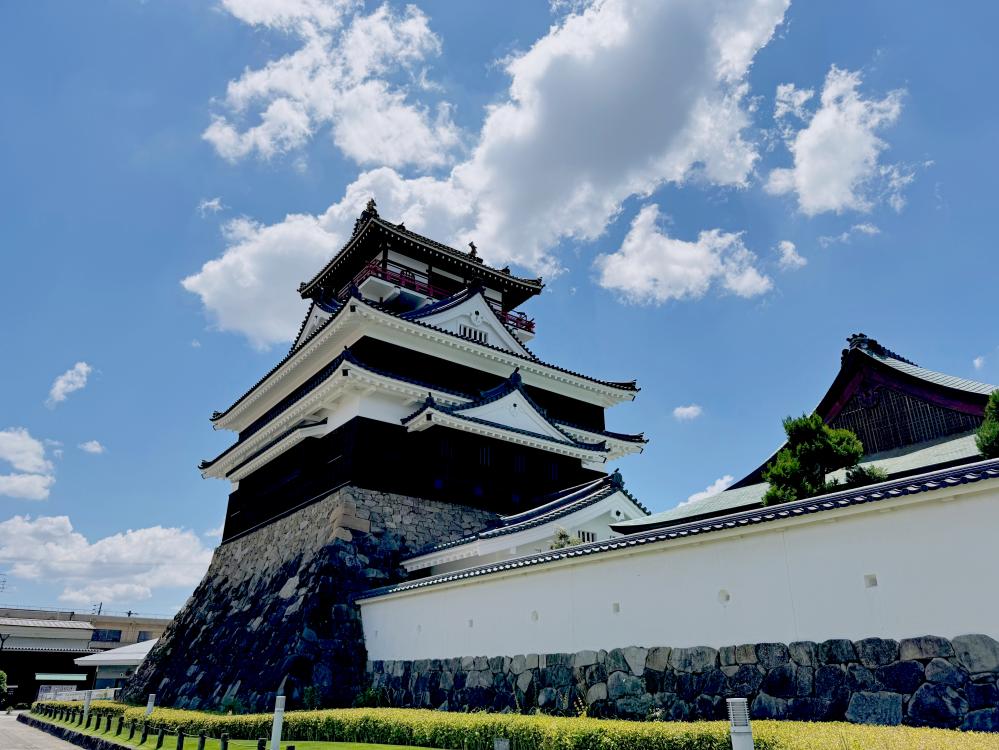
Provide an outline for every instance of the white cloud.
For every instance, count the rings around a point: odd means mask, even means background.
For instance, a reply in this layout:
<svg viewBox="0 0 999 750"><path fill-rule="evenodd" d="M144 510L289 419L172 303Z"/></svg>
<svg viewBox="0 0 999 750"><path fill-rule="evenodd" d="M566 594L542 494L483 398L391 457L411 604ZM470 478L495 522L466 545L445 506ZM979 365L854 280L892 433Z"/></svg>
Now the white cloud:
<svg viewBox="0 0 999 750"><path fill-rule="evenodd" d="M905 204L901 192L912 179L912 173L899 165L880 164L881 153L889 146L878 134L898 120L902 108L903 90L890 91L883 99L865 99L858 91L862 80L860 72L843 70L832 66L825 80L818 109L810 117L804 107L814 92L796 89L791 83L778 86L775 115L793 158L794 167L773 169L765 186L771 194L795 193L800 211L809 216L825 212L870 211L876 199L882 198L898 211ZM797 129L787 121L791 117L807 120L807 124Z"/></svg>
<svg viewBox="0 0 999 750"><path fill-rule="evenodd" d="M77 362L73 367L57 377L53 383L46 401L46 405L52 408L57 404L66 400L69 394L85 387L92 368L87 362Z"/></svg>
<svg viewBox="0 0 999 750"><path fill-rule="evenodd" d="M678 406L673 409L673 415L676 420L681 421L691 421L701 416L703 412L702 406L695 404L691 404L687 405Z"/></svg>
<svg viewBox="0 0 999 750"><path fill-rule="evenodd" d="M741 233L727 233L717 229L701 232L695 242L677 239L665 234L658 226L659 208L652 204L643 208L636 217L619 250L614 253L598 256L594 264L599 273L598 283L603 287L620 293L628 301L647 304L660 304L670 300L699 299L714 285L739 296L748 298L765 293L772 288L772 280L755 268L756 256L746 248Z"/></svg>
<svg viewBox="0 0 999 750"><path fill-rule="evenodd" d="M46 455L45 443L32 437L27 429L19 426L0 430L0 460L9 465L14 472L0 475L0 495L31 500L43 500L49 496L51 486L54 482L54 467Z"/></svg>
<svg viewBox="0 0 999 750"><path fill-rule="evenodd" d="M877 226L870 223L860 223L853 226L838 235L826 236L820 236L818 242L824 249L834 244L849 244L855 236L862 235L869 236L875 236L880 234L880 230Z"/></svg>
<svg viewBox="0 0 999 750"><path fill-rule="evenodd" d="M15 473L0 475L0 495L27 500L43 500L48 498L51 486L56 481L52 475Z"/></svg>
<svg viewBox="0 0 999 750"><path fill-rule="evenodd" d="M0 561L14 577L53 583L64 587L59 600L73 604L84 605L96 602L127 602L148 599L156 588L193 587L199 582L211 559L211 551L203 546L194 532L176 528L153 527L126 531L91 542L74 529L67 516L33 518L19 515L0 523Z"/></svg>
<svg viewBox="0 0 999 750"><path fill-rule="evenodd" d="M78 445L79 449L91 454L103 454L107 449L97 440L89 440Z"/></svg>
<svg viewBox="0 0 999 750"><path fill-rule="evenodd" d="M985 362L984 356L976 356L972 362L973 366L976 371L983 369Z"/></svg>
<svg viewBox="0 0 999 750"><path fill-rule="evenodd" d="M224 531L224 524L220 524L220 525L214 528L208 530L204 532L203 536L211 538L221 539Z"/></svg>
<svg viewBox="0 0 999 750"><path fill-rule="evenodd" d="M716 495L722 492L734 483L734 476L726 474L713 482L704 489L689 496L687 500L679 504L677 507L682 507L705 499Z"/></svg>
<svg viewBox="0 0 999 750"><path fill-rule="evenodd" d="M604 0L561 18L530 49L504 62L511 80L507 95L490 108L471 155L444 177L406 178L386 166L362 173L339 201L320 216L293 215L270 227L257 226L229 244L224 254L184 281L185 287L198 294L218 327L243 333L258 347L291 339L304 312L292 293L298 282L310 277L347 238L356 215L369 197L376 197L381 215L417 231L460 246L473 238L488 261L501 266L510 262L549 275L561 266L552 249L562 240L592 241L601 235L631 195L646 196L664 183L682 184L693 181L735 188L747 186L758 157L755 146L741 135L750 122L746 74L756 52L769 41L784 15L787 0ZM231 87L227 101L232 107L300 84L303 77L275 69L248 73ZM732 292L751 296L771 283L748 262L734 262L720 281ZM251 134L221 129L218 148L240 151ZM296 121L294 108L280 118L294 138L313 124L310 114ZM704 242L727 243L735 260L742 240L718 233ZM352 148L351 128L341 123L335 136L344 148ZM312 99L307 92L285 98ZM292 27L300 16L280 21ZM415 28L426 22L412 15ZM383 140L366 148L383 148Z"/></svg>
<svg viewBox="0 0 999 750"><path fill-rule="evenodd" d="M410 100L410 86L387 80L394 74L407 72L412 80L425 80L424 62L440 53L440 40L430 29L427 17L414 4L397 13L386 3L365 16L355 2L296 2L284 5L270 0L225 0L222 7L244 22L295 36L302 47L230 82L224 100L225 114L216 114L203 136L225 158L233 162L254 153L266 158L300 148L322 127L330 127L334 141L345 155L361 164L430 167L448 164L450 151L459 144L459 132L445 103L434 111ZM244 125L251 110L257 111L257 124Z"/></svg>
<svg viewBox="0 0 999 750"><path fill-rule="evenodd" d="M222 202L221 197L215 197L210 199L202 199L199 203L197 210L202 217L205 217L209 214L215 214L227 208Z"/></svg>
<svg viewBox="0 0 999 750"><path fill-rule="evenodd" d="M797 251L794 242L783 240L778 243L776 248L780 256L778 261L779 267L783 270L794 270L799 269L807 265L807 259L800 255Z"/></svg>

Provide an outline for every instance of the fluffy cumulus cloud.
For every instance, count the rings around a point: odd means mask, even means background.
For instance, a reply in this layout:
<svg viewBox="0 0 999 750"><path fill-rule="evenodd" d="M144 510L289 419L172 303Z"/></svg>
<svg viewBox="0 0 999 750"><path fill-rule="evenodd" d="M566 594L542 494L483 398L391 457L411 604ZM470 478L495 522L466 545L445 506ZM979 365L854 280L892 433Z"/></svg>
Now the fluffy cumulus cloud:
<svg viewBox="0 0 999 750"><path fill-rule="evenodd" d="M792 241L783 240L778 243L776 248L778 253L778 265L783 270L795 270L804 267L807 263L807 259L802 256L797 252L796 246Z"/></svg>
<svg viewBox="0 0 999 750"><path fill-rule="evenodd" d="M89 440L78 445L79 449L87 453L94 454L101 454L106 451L106 447L97 440Z"/></svg>
<svg viewBox="0 0 999 750"><path fill-rule="evenodd" d="M88 363L81 361L55 379L50 389L46 404L51 408L66 400L71 393L83 389L87 384L92 368Z"/></svg>
<svg viewBox="0 0 999 750"><path fill-rule="evenodd" d="M673 415L676 420L681 421L691 421L701 416L703 412L702 406L695 404L676 406L673 410Z"/></svg>
<svg viewBox="0 0 999 750"><path fill-rule="evenodd" d="M55 480L53 465L46 455L46 443L31 436L27 429L19 426L0 430L0 464L6 464L9 473L0 473L0 495L28 500L45 500L49 495L50 489Z"/></svg>
<svg viewBox="0 0 999 750"><path fill-rule="evenodd" d="M976 356L972 361L973 366L976 371L982 370L985 364L985 360L984 356Z"/></svg>
<svg viewBox="0 0 999 750"><path fill-rule="evenodd" d="M888 145L880 133L896 122L901 114L904 90L891 91L882 98L865 98L859 91L862 81L861 73L832 66L826 77L817 108L810 112L807 107L815 91L798 89L792 84L782 84L777 89L775 118L793 159L793 167L774 169L769 175L765 188L772 194L795 194L801 212L810 216L826 212L869 211L877 200L883 199L898 211L904 204L903 190L913 178L911 171L900 165L883 163L881 158Z"/></svg>
<svg viewBox="0 0 999 750"><path fill-rule="evenodd" d="M74 529L68 516L34 517L18 515L0 523L0 560L14 577L57 584L63 587L60 600L73 605L85 605L97 602L133 602L149 598L155 588L191 588L200 580L210 561L212 554L192 531L158 526L119 533L92 542Z"/></svg>
<svg viewBox="0 0 999 750"><path fill-rule="evenodd" d="M448 163L451 150L459 144L459 133L446 102L432 110L412 100L409 89L421 87L426 61L440 52L440 41L430 28L428 18L413 4L398 12L385 3L366 15L355 2L280 2L268 0L223 0L223 8L245 23L293 36L302 46L256 70L249 70L229 84L220 112L203 135L221 156L234 162L254 153L265 158L300 148L322 128L330 128L334 142L346 156L361 164L431 167Z"/></svg>
<svg viewBox="0 0 999 750"><path fill-rule="evenodd" d="M382 166L361 174L340 200L319 216L291 216L275 225L236 234L221 256L184 281L185 287L198 294L218 327L243 333L259 346L289 340L302 315L301 304L276 297L291 297L298 281L308 278L347 237L355 216L370 196L376 197L381 214L414 230L460 246L473 238L487 261L551 275L561 267L552 250L562 240L592 241L602 234L630 195L647 195L663 184L693 181L736 188L748 185L758 157L756 147L742 136L750 121L746 75L757 51L770 40L786 9L788 0L598 0L568 13L528 49L504 62L511 81L506 95L491 107L469 155L442 177L402 176L385 153L377 157ZM737 235L707 233L702 241L730 260L720 279L731 292L751 296L770 283L751 265ZM293 75L278 74L277 63L261 71L252 71L230 87L227 104L237 111L244 102L265 100L254 92L268 91L268 107L278 100L276 81L301 80ZM315 124L308 107L295 106L296 97L281 95L288 100L287 138L276 143L295 142ZM218 122L219 150L235 155L257 136L233 131L228 120ZM380 111L385 127L370 125L373 132L410 139L415 131L403 133L388 125L406 119ZM357 63L363 71L379 67L377 45L368 38ZM403 48L418 47L426 19L407 9L412 39ZM350 125L334 126L334 138L348 156L355 147ZM357 130L370 155L384 147L385 138L367 138L368 130ZM329 18L325 20L344 41L354 21ZM286 11L279 23L299 30L302 16ZM356 86L377 86L385 79L367 77ZM363 110L365 99L360 95L349 105ZM378 106L389 107L392 97L380 97ZM251 18L272 17L261 11Z"/></svg>
<svg viewBox="0 0 999 750"><path fill-rule="evenodd" d="M660 304L671 300L700 299L714 286L741 297L754 297L772 289L772 280L757 269L755 255L745 246L742 233L728 233L717 229L701 232L695 241L686 241L669 236L658 226L659 208L653 204L643 208L636 217L619 250L611 254L599 255L595 262L599 284L603 287L617 292L630 302Z"/></svg>
<svg viewBox="0 0 999 750"><path fill-rule="evenodd" d="M687 500L677 506L679 507L698 502L707 498L712 497L726 490L734 481L734 476L726 474L713 482L704 489L689 496Z"/></svg>

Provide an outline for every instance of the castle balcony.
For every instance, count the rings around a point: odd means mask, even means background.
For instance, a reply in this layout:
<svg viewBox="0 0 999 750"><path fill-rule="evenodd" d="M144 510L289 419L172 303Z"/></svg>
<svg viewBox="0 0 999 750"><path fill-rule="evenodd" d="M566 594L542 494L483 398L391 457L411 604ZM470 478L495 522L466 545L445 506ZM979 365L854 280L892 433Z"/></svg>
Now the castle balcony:
<svg viewBox="0 0 999 750"><path fill-rule="evenodd" d="M337 297L342 300L346 298L351 285L355 285L365 298L387 303L399 300L405 303L407 307L414 309L455 294L460 289L444 286L426 274L392 262L371 261L354 278L351 283L343 287ZM519 310L503 310L499 304L487 298L490 306L501 321L516 331L524 341L534 337L535 321Z"/></svg>

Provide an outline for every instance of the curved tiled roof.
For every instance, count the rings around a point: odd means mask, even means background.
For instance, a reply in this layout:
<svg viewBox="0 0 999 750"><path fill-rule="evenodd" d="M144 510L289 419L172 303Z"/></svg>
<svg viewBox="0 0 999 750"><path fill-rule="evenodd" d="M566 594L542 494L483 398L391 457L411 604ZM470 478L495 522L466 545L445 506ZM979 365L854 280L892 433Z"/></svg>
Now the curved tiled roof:
<svg viewBox="0 0 999 750"><path fill-rule="evenodd" d="M610 475L548 495L546 502L528 511L500 518L497 525L491 526L475 534L447 542L430 545L419 550L406 559L413 559L437 551L453 548L480 539L488 539L511 534L542 525L566 516L595 504L620 491L640 509L648 515L648 510L625 490L618 471Z"/></svg>
<svg viewBox="0 0 999 750"><path fill-rule="evenodd" d="M999 479L999 459L991 459L977 464L830 494L799 501L704 520L676 526L628 535L616 539L575 546L400 583L367 591L359 599L367 599L399 592L421 589L452 582L538 566L571 558L592 556L617 550L670 542L732 529L742 528L860 505L883 502L901 497L993 479Z"/></svg>
<svg viewBox="0 0 999 750"><path fill-rule="evenodd" d="M525 391L519 371L515 370L507 380L490 390L483 392L480 397L467 403L453 406L438 404L430 395L421 407L401 420L402 425L407 425L428 409L432 409L460 419L557 443L561 442L578 448L602 452L607 450L606 442L590 443L580 441L568 434L548 417L546 411L535 402ZM564 440L559 440L552 436L464 414L464 412L499 400L516 391Z"/></svg>
<svg viewBox="0 0 999 750"><path fill-rule="evenodd" d="M470 342L479 346L501 352L505 355L543 366L562 373L614 389L637 393L640 389L635 380L622 382L602 380L545 362L533 356L527 356L486 343L480 342L451 331L424 323L419 320L410 320L397 313L387 309L383 306L366 299L356 290L351 290L352 298L356 301L379 312L454 338ZM297 347L292 350L235 401L223 411L215 411L210 420L215 422L230 412L284 365L302 350L304 344L313 339L335 320L349 306L341 305L339 309L328 319L320 325Z"/></svg>
<svg viewBox="0 0 999 750"><path fill-rule="evenodd" d="M534 279L514 276L507 270L494 268L485 264L473 254L464 252L443 244L405 228L403 224L394 224L379 217L375 210L365 211L351 238L318 273L300 286L299 291L304 296L308 296L312 289L342 261L349 256L350 252L373 227L416 243L461 263L470 264L503 282L510 282L531 290L535 293L540 292L544 286L542 278Z"/></svg>

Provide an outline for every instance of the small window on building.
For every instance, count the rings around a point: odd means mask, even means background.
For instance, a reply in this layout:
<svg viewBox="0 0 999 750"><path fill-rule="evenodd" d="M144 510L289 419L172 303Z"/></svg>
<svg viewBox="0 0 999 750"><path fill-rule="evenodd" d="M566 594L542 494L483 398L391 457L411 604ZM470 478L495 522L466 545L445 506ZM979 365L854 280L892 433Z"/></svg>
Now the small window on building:
<svg viewBox="0 0 999 750"><path fill-rule="evenodd" d="M459 327L459 334L464 337L471 339L480 343L487 343L488 339L488 332L462 324Z"/></svg>
<svg viewBox="0 0 999 750"><path fill-rule="evenodd" d="M142 642L151 640L156 637L152 631L141 631L141 629L138 633L137 642Z"/></svg>
<svg viewBox="0 0 999 750"><path fill-rule="evenodd" d="M481 446L479 449L479 464L482 466L491 466L491 446Z"/></svg>
<svg viewBox="0 0 999 750"><path fill-rule="evenodd" d="M581 530L577 532L578 538L584 543L594 542L597 540L595 532L589 531L585 531Z"/></svg>
<svg viewBox="0 0 999 750"><path fill-rule="evenodd" d="M104 629L94 629L93 634L92 641L97 642L121 642L122 630Z"/></svg>

